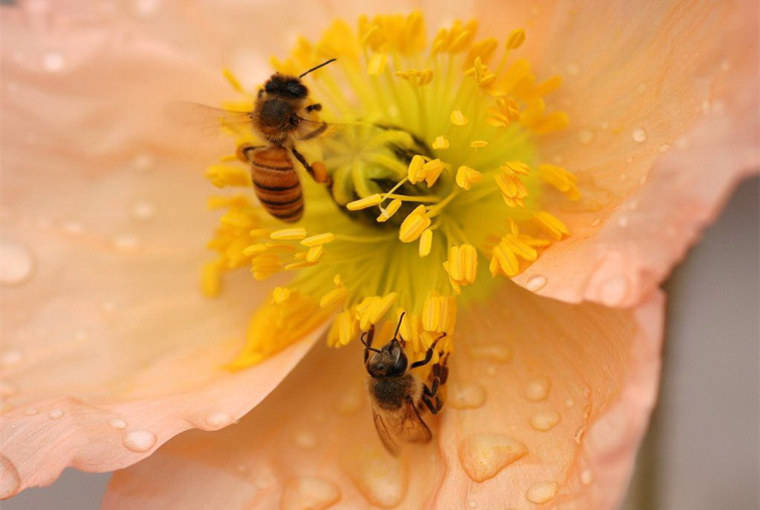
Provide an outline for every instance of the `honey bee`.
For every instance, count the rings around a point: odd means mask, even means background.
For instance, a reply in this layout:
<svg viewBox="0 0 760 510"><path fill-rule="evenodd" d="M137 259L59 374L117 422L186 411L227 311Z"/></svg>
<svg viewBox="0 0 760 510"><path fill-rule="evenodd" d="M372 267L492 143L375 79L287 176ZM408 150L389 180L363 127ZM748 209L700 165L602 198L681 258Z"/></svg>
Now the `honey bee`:
<svg viewBox="0 0 760 510"><path fill-rule="evenodd" d="M399 456L401 441L415 443L428 443L432 438L432 433L422 416L427 411L436 414L441 410L443 403L439 391L446 382L448 375L447 359L449 354L439 353L439 360L433 366L426 382L421 381L411 370L428 364L432 359L437 343L447 335L444 331L427 350L424 358L409 365L405 350L405 342L398 332L404 317L402 312L393 337L380 349L373 348L374 325L359 338L364 346L364 363L369 375L368 385L374 422L378 435L388 452L394 456Z"/></svg>
<svg viewBox="0 0 760 510"><path fill-rule="evenodd" d="M303 115L321 111L321 103L307 103L308 90L301 80L304 76L336 60L332 58L306 71L297 77L277 73L272 75L258 93L254 109L249 115L254 130L270 143L265 146L243 145L237 149L238 158L250 164L253 187L261 204L272 216L286 222L296 222L303 216L304 204L301 184L290 155L294 156L315 181L331 186L331 181L323 164L310 165L295 146L295 140L305 140L317 137L327 129L327 122L310 119Z"/></svg>

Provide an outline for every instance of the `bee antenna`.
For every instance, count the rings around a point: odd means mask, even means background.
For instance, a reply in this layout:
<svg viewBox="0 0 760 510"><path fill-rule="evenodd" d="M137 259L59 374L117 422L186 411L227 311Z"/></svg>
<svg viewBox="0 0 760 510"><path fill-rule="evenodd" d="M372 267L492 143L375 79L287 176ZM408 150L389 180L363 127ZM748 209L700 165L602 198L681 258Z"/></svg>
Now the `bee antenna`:
<svg viewBox="0 0 760 510"><path fill-rule="evenodd" d="M337 60L337 58L332 58L310 69L299 75L299 79L312 72Z"/></svg>
<svg viewBox="0 0 760 510"><path fill-rule="evenodd" d="M399 318L399 320L393 338L397 338L400 328L401 325L406 312L402 312Z"/></svg>

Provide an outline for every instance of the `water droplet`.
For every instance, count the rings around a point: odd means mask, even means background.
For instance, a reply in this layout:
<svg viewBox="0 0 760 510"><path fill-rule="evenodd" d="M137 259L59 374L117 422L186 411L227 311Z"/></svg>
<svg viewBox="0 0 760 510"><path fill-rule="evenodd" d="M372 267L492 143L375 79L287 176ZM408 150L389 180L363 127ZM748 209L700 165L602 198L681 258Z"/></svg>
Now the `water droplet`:
<svg viewBox="0 0 760 510"><path fill-rule="evenodd" d="M469 477L476 482L482 482L495 476L504 468L527 454L527 449L524 444L509 437L499 434L473 434L463 441L458 452L461 465Z"/></svg>
<svg viewBox="0 0 760 510"><path fill-rule="evenodd" d="M659 148L659 152L663 153L668 151L671 148L669 144L662 144Z"/></svg>
<svg viewBox="0 0 760 510"><path fill-rule="evenodd" d="M703 114L707 114L710 113L711 109L711 104L709 100L703 100L703 101L701 105L701 110Z"/></svg>
<svg viewBox="0 0 760 510"><path fill-rule="evenodd" d="M47 71L52 72L57 72L62 71L65 65L65 61L64 56L57 52L51 52L43 55L43 66Z"/></svg>
<svg viewBox="0 0 760 510"><path fill-rule="evenodd" d="M472 509L478 508L477 507L477 502L473 499L469 499L468 502L468 507Z"/></svg>
<svg viewBox="0 0 760 510"><path fill-rule="evenodd" d="M573 63L569 63L567 66L567 74L571 76L576 76L581 73L580 72L580 68L577 64Z"/></svg>
<svg viewBox="0 0 760 510"><path fill-rule="evenodd" d="M294 437L294 441L296 445L302 448L306 449L310 449L314 448L317 444L316 436L312 433L308 431L303 430L296 433Z"/></svg>
<svg viewBox="0 0 760 510"><path fill-rule="evenodd" d="M333 483L323 479L314 477L301 477L296 479L288 481L283 489L282 502L281 506L282 510L323 510L340 500L341 494L338 486Z"/></svg>
<svg viewBox="0 0 760 510"><path fill-rule="evenodd" d="M130 209L130 214L134 219L142 221L146 221L152 218L155 214L155 206L152 204L144 201L140 201L133 204Z"/></svg>
<svg viewBox="0 0 760 510"><path fill-rule="evenodd" d="M205 418L205 423L214 429L218 429L226 426L230 424L234 421L233 417L229 414L225 412L217 412L209 415Z"/></svg>
<svg viewBox="0 0 760 510"><path fill-rule="evenodd" d="M461 383L452 385L453 387L449 390L448 403L453 407L459 409L474 409L483 406L486 400L486 391L480 384L469 382L471 383Z"/></svg>
<svg viewBox="0 0 760 510"><path fill-rule="evenodd" d="M49 418L53 419L57 419L61 418L64 414L63 410L57 408L52 410L48 413Z"/></svg>
<svg viewBox="0 0 760 510"><path fill-rule="evenodd" d="M358 387L352 386L339 398L335 405L337 411L344 415L351 415L355 413L360 409L362 402L362 394Z"/></svg>
<svg viewBox="0 0 760 510"><path fill-rule="evenodd" d="M572 408L574 405L574 401L571 399L569 398L565 400L565 406L568 408Z"/></svg>
<svg viewBox="0 0 760 510"><path fill-rule="evenodd" d="M604 121L600 123L600 128L604 130L608 129L609 127L609 122L605 121Z"/></svg>
<svg viewBox="0 0 760 510"><path fill-rule="evenodd" d="M551 381L546 377L540 377L530 380L525 388L524 394L527 399L533 401L541 401L547 398L551 387Z"/></svg>
<svg viewBox="0 0 760 510"><path fill-rule="evenodd" d="M629 222L629 218L625 215L621 215L617 220L617 224L622 228L624 228L628 226Z"/></svg>
<svg viewBox="0 0 760 510"><path fill-rule="evenodd" d="M579 132L578 137L580 143L585 145L585 144L590 144L594 137L594 135L592 131L585 129L584 129Z"/></svg>
<svg viewBox="0 0 760 510"><path fill-rule="evenodd" d="M530 291L535 292L541 289L545 286L547 282L547 278L542 275L535 275L530 278L526 283L526 289Z"/></svg>
<svg viewBox="0 0 760 510"><path fill-rule="evenodd" d="M116 307L115 303L111 301L104 301L101 305L101 309L105 312L109 313L114 311Z"/></svg>
<svg viewBox="0 0 760 510"><path fill-rule="evenodd" d="M689 146L689 141L687 137L685 136L681 136L676 140L675 144L678 149L683 150L688 148Z"/></svg>
<svg viewBox="0 0 760 510"><path fill-rule="evenodd" d="M537 504L545 503L554 498L558 490L559 486L557 482L539 482L532 485L528 490L525 497L530 501Z"/></svg>
<svg viewBox="0 0 760 510"><path fill-rule="evenodd" d="M135 0L135 7L136 11L139 15L147 17L151 15L156 12L160 5L160 0Z"/></svg>
<svg viewBox="0 0 760 510"><path fill-rule="evenodd" d="M136 249L139 245L139 239L135 235L131 234L120 234L116 236L112 240L114 247L120 250L127 251Z"/></svg>
<svg viewBox="0 0 760 510"><path fill-rule="evenodd" d="M593 475L591 471L592 470L586 469L584 470L583 470L580 476L581 482L581 483L585 485L589 485L593 480Z"/></svg>
<svg viewBox="0 0 760 510"><path fill-rule="evenodd" d="M16 285L22 283L28 279L32 273L34 265L33 259L29 250L22 244L8 240L0 240L0 284L5 285Z"/></svg>
<svg viewBox="0 0 760 510"><path fill-rule="evenodd" d="M0 499L5 499L10 497L18 491L21 481L18 472L12 462L4 456L0 454Z"/></svg>
<svg viewBox="0 0 760 510"><path fill-rule="evenodd" d="M10 383L6 381L0 381L0 397L8 397L15 394L18 391L16 387Z"/></svg>
<svg viewBox="0 0 760 510"><path fill-rule="evenodd" d="M122 440L125 447L130 450L136 452L144 452L153 447L157 439L154 433L146 430L134 430L128 432L124 435Z"/></svg>
<svg viewBox="0 0 760 510"><path fill-rule="evenodd" d="M608 306L616 306L622 303L628 294L628 282L625 276L620 275L607 280L602 286L600 292L600 299L602 303Z"/></svg>
<svg viewBox="0 0 760 510"><path fill-rule="evenodd" d="M560 422L560 415L555 411L550 410L548 411L544 411L534 414L531 418L530 423L533 428L540 431L546 431L550 430Z"/></svg>
<svg viewBox="0 0 760 510"><path fill-rule="evenodd" d="M720 65L722 71L728 71L730 68L730 64L728 60L727 59L723 59Z"/></svg>
<svg viewBox="0 0 760 510"><path fill-rule="evenodd" d="M502 363L508 363L513 357L513 352L510 347L499 343L495 343L493 344L483 344L470 346L469 351L471 356L476 359L480 359Z"/></svg>
<svg viewBox="0 0 760 510"><path fill-rule="evenodd" d="M125 429L127 426L127 422L124 420L120 418L113 418L108 421L110 426L116 429Z"/></svg>
<svg viewBox="0 0 760 510"><path fill-rule="evenodd" d="M647 87L645 83L640 83L637 87L637 92L640 94L642 94L646 92Z"/></svg>
<svg viewBox="0 0 760 510"><path fill-rule="evenodd" d="M598 226L601 222L601 218L597 217L598 218L594 218L591 223L591 226Z"/></svg>
<svg viewBox="0 0 760 510"><path fill-rule="evenodd" d="M24 410L24 414L28 416L32 416L38 414L38 410L35 408L27 408Z"/></svg>
<svg viewBox="0 0 760 510"><path fill-rule="evenodd" d="M63 229L66 233L70 234L75 235L81 234L84 230L84 229L81 223L74 221L68 221L63 224Z"/></svg>
<svg viewBox="0 0 760 510"><path fill-rule="evenodd" d="M367 452L368 457L349 473L352 477L358 489L371 504L383 507L394 507L400 503L406 493L406 482L401 463L396 459L391 457L384 452Z"/></svg>
<svg viewBox="0 0 760 510"><path fill-rule="evenodd" d="M646 131L642 128L637 128L633 130L632 135L633 140L638 143L642 143L646 141L647 140L647 136Z"/></svg>
<svg viewBox="0 0 760 510"><path fill-rule="evenodd" d="M134 167L139 171L144 172L150 170L154 163L154 158L149 154L145 153L136 156L133 162Z"/></svg>
<svg viewBox="0 0 760 510"><path fill-rule="evenodd" d="M20 362L22 358L21 352L17 350L11 350L4 352L0 358L0 363L7 366L16 364Z"/></svg>
<svg viewBox="0 0 760 510"><path fill-rule="evenodd" d="M495 366L491 365L490 365L486 367L486 371L487 375L491 376L495 376L497 374L497 370Z"/></svg>

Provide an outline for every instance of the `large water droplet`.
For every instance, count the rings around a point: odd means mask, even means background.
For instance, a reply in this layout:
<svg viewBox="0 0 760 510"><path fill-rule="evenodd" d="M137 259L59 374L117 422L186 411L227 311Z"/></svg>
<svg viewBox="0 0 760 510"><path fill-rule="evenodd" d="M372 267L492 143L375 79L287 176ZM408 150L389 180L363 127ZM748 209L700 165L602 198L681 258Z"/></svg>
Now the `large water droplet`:
<svg viewBox="0 0 760 510"><path fill-rule="evenodd" d="M399 504L405 495L406 487L406 481L400 462L383 452L378 451L373 455L367 452L368 457L354 470L350 473L358 489L370 503L382 507L393 507Z"/></svg>
<svg viewBox="0 0 760 510"><path fill-rule="evenodd" d="M150 170L154 164L154 159L152 155L145 153L136 156L133 162L134 167L140 172L144 172Z"/></svg>
<svg viewBox="0 0 760 510"><path fill-rule="evenodd" d="M470 478L477 482L482 482L493 477L510 464L527 454L528 450L524 444L509 437L499 434L475 434L468 437L461 445L459 449L459 456L462 467Z"/></svg>
<svg viewBox="0 0 760 510"><path fill-rule="evenodd" d="M135 452L144 452L153 447L157 439L154 433L146 430L132 430L123 435L123 444L128 449Z"/></svg>
<svg viewBox="0 0 760 510"><path fill-rule="evenodd" d="M511 361L513 354L512 349L508 346L501 344L483 344L479 345L475 344L470 346L469 349L470 354L473 358L504 363Z"/></svg>
<svg viewBox="0 0 760 510"><path fill-rule="evenodd" d="M532 292L535 292L541 289L545 286L547 282L547 278L542 275L535 275L530 278L526 283L526 289Z"/></svg>
<svg viewBox="0 0 760 510"><path fill-rule="evenodd" d="M135 8L137 13L142 16L146 17L151 15L155 13L158 9L160 5L160 0L135 0Z"/></svg>
<svg viewBox="0 0 760 510"><path fill-rule="evenodd" d="M127 422L124 420L120 418L113 418L108 421L110 426L116 429L125 429L127 426Z"/></svg>
<svg viewBox="0 0 760 510"><path fill-rule="evenodd" d="M594 136L593 132L587 129L584 129L579 132L578 137L579 140L581 144L589 144L593 140Z"/></svg>
<svg viewBox="0 0 760 510"><path fill-rule="evenodd" d="M525 397L529 400L534 401L541 401L547 398L551 387L551 381L546 377L537 377L537 378L530 380L526 386L524 392Z"/></svg>
<svg viewBox="0 0 760 510"><path fill-rule="evenodd" d="M526 498L533 503L540 504L548 502L555 497L559 487L557 482L539 482L532 485L528 490L526 494Z"/></svg>
<svg viewBox="0 0 760 510"><path fill-rule="evenodd" d="M234 421L233 417L229 414L225 412L216 412L207 416L205 419L206 424L207 424L214 429L218 429L226 426L230 424Z"/></svg>
<svg viewBox="0 0 760 510"><path fill-rule="evenodd" d="M628 294L628 282L625 276L621 275L609 279L603 283L600 292L600 298L603 304L613 307L621 304Z"/></svg>
<svg viewBox="0 0 760 510"><path fill-rule="evenodd" d="M341 494L338 486L333 483L323 479L314 477L300 477L286 483L283 491L281 508L284 510L323 510L340 500Z"/></svg>
<svg viewBox="0 0 760 510"><path fill-rule="evenodd" d="M31 253L26 247L19 243L4 239L0 241L0 284L5 285L17 285L27 280L32 273L34 265L33 259Z"/></svg>
<svg viewBox="0 0 760 510"><path fill-rule="evenodd" d="M42 61L44 69L50 72L58 72L62 70L65 66L65 61L64 56L57 52L51 52L44 55Z"/></svg>
<svg viewBox="0 0 760 510"><path fill-rule="evenodd" d="M647 136L646 131L642 128L637 128L633 130L632 135L633 140L638 143L642 143L646 141L647 140Z"/></svg>
<svg viewBox="0 0 760 510"><path fill-rule="evenodd" d="M134 219L142 221L146 221L152 218L155 214L155 207L150 203L144 201L140 201L133 204L130 209L130 214Z"/></svg>
<svg viewBox="0 0 760 510"><path fill-rule="evenodd" d="M452 407L459 409L474 409L483 406L486 400L486 391L480 384L470 382L464 383L454 384L449 391L448 402Z"/></svg>
<svg viewBox="0 0 760 510"><path fill-rule="evenodd" d="M336 410L343 415L351 415L357 412L361 408L362 402L362 394L360 390L357 386L351 385L346 392L341 395L335 404Z"/></svg>
<svg viewBox="0 0 760 510"><path fill-rule="evenodd" d="M0 499L6 499L13 495L18 491L21 481L18 472L13 464L4 456L0 454Z"/></svg>
<svg viewBox="0 0 760 510"><path fill-rule="evenodd" d="M302 448L307 449L312 449L317 445L317 441L316 437L311 431L301 430L295 434L293 438L296 445Z"/></svg>
<svg viewBox="0 0 760 510"><path fill-rule="evenodd" d="M592 470L586 469L584 470L583 470L580 476L581 482L581 483L585 485L589 485L593 480L593 475L591 471Z"/></svg>
<svg viewBox="0 0 760 510"><path fill-rule="evenodd" d="M118 249L124 251L130 251L135 249L140 245L139 240L136 236L132 234L124 233L125 234L120 234L114 237L112 241L114 246Z"/></svg>
<svg viewBox="0 0 760 510"><path fill-rule="evenodd" d="M560 414L552 410L547 410L534 414L531 418L530 423L533 428L540 431L546 431L550 430L560 422Z"/></svg>
<svg viewBox="0 0 760 510"><path fill-rule="evenodd" d="M63 410L56 408L57 409L52 409L48 414L48 418L55 420L61 418L64 414Z"/></svg>

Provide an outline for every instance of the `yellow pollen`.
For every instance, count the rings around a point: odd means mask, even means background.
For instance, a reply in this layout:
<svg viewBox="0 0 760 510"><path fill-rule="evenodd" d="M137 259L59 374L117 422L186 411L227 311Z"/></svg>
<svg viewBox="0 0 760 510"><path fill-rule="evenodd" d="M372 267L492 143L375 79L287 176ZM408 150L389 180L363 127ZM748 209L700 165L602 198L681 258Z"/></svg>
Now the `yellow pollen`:
<svg viewBox="0 0 760 510"><path fill-rule="evenodd" d="M446 296L432 295L427 298L423 306L421 320L423 328L428 331L435 331L439 332L448 331L453 331L456 320L456 298L452 296Z"/></svg>
<svg viewBox="0 0 760 510"><path fill-rule="evenodd" d="M344 302L348 295L348 291L343 286L339 286L331 290L322 296L318 305L322 308L331 308Z"/></svg>
<svg viewBox="0 0 760 510"><path fill-rule="evenodd" d="M519 48L524 42L526 37L524 29L515 29L509 34L506 45L509 50L513 50Z"/></svg>
<svg viewBox="0 0 760 510"><path fill-rule="evenodd" d="M306 238L306 229L298 227L296 228L291 228L283 229L275 231L270 234L270 238L274 240L300 240Z"/></svg>
<svg viewBox="0 0 760 510"><path fill-rule="evenodd" d="M341 347L346 345L356 338L359 332L359 328L356 320L350 311L346 310L337 315L328 334L327 344L331 347Z"/></svg>
<svg viewBox="0 0 760 510"><path fill-rule="evenodd" d="M331 242L335 239L335 235L330 232L320 234L308 237L300 241L300 244L307 247L313 247L323 245Z"/></svg>
<svg viewBox="0 0 760 510"><path fill-rule="evenodd" d="M581 197L577 187L577 177L563 168L555 165L547 164L543 164L538 166L538 171L541 179L566 195L570 200L577 200Z"/></svg>
<svg viewBox="0 0 760 510"><path fill-rule="evenodd" d="M423 172L426 183L428 187L432 187L435 183L443 170L445 168L443 162L439 159L434 159L427 162L423 167Z"/></svg>
<svg viewBox="0 0 760 510"><path fill-rule="evenodd" d="M205 173L206 178L215 186L220 188L233 186L248 187L252 185L251 180L250 171L244 168L234 166L217 164L208 167Z"/></svg>
<svg viewBox="0 0 760 510"><path fill-rule="evenodd" d="M530 172L530 167L526 163L519 161L510 161L500 166L501 170L508 174L519 175L528 175Z"/></svg>
<svg viewBox="0 0 760 510"><path fill-rule="evenodd" d="M450 146L450 141L444 136L440 135L436 137L431 145L432 148L438 150L448 149Z"/></svg>
<svg viewBox="0 0 760 510"><path fill-rule="evenodd" d="M401 242L408 243L412 242L418 239L422 234L431 224L431 220L427 213L424 205L420 205L407 216L402 223L399 230L399 239Z"/></svg>
<svg viewBox="0 0 760 510"><path fill-rule="evenodd" d="M215 297L221 292L221 276L224 266L224 260L218 260L204 264L202 271L201 282L202 293L208 297Z"/></svg>
<svg viewBox="0 0 760 510"><path fill-rule="evenodd" d="M373 194L368 196L361 199L350 202L346 205L346 208L351 211L356 211L368 208L379 205L382 201L382 196L379 194Z"/></svg>
<svg viewBox="0 0 760 510"><path fill-rule="evenodd" d="M569 235L569 231L564 223L553 215L546 211L540 211L534 214L534 219L557 240L561 239L565 236Z"/></svg>
<svg viewBox="0 0 760 510"><path fill-rule="evenodd" d="M395 199L390 202L388 206L381 210L381 214L377 217L376 221L381 222L379 223L385 222L393 216L398 211L402 204L402 201L399 199Z"/></svg>
<svg viewBox="0 0 760 510"><path fill-rule="evenodd" d="M356 308L356 312L359 319L359 325L362 330L367 330L371 324L376 324L388 311L397 298L397 293L389 293L383 297L373 296L365 298Z"/></svg>
<svg viewBox="0 0 760 510"><path fill-rule="evenodd" d="M444 266L450 277L453 282L459 285L468 285L473 284L477 276L478 255L476 249L470 244L465 244L458 246L453 246L449 248L449 257Z"/></svg>
<svg viewBox="0 0 760 510"><path fill-rule="evenodd" d="M458 186L466 190L470 190L472 185L477 183L482 180L482 174L476 170L467 166L462 165L458 168L455 179Z"/></svg>
<svg viewBox="0 0 760 510"><path fill-rule="evenodd" d="M467 125L468 121L467 117L463 114L461 110L453 110L450 115L450 121L453 125L458 126L463 126Z"/></svg>
<svg viewBox="0 0 760 510"><path fill-rule="evenodd" d="M283 303L289 299L291 295L291 290L285 287L277 287L273 290L272 297L275 303Z"/></svg>
<svg viewBox="0 0 760 510"><path fill-rule="evenodd" d="M369 75L374 76L380 75L384 72L386 64L386 55L382 53L376 53L371 57L367 67L367 71Z"/></svg>
<svg viewBox="0 0 760 510"><path fill-rule="evenodd" d="M409 182L414 184L424 179L425 175L424 173L425 159L422 155L414 155L411 160L408 166L408 171L407 173Z"/></svg>
<svg viewBox="0 0 760 510"><path fill-rule="evenodd" d="M233 73L228 69L223 69L223 75L230 85L238 92L244 94L245 90L240 83Z"/></svg>
<svg viewBox="0 0 760 510"><path fill-rule="evenodd" d="M422 234L419 241L418 253L420 257L425 257L429 255L432 247L433 233L431 229L427 227Z"/></svg>
<svg viewBox="0 0 760 510"><path fill-rule="evenodd" d="M306 254L305 261L312 263L317 262L321 258L325 248L321 245L310 247Z"/></svg>
<svg viewBox="0 0 760 510"><path fill-rule="evenodd" d="M470 143L470 147L475 149L482 148L486 147L488 144L488 142L484 140L475 140Z"/></svg>

